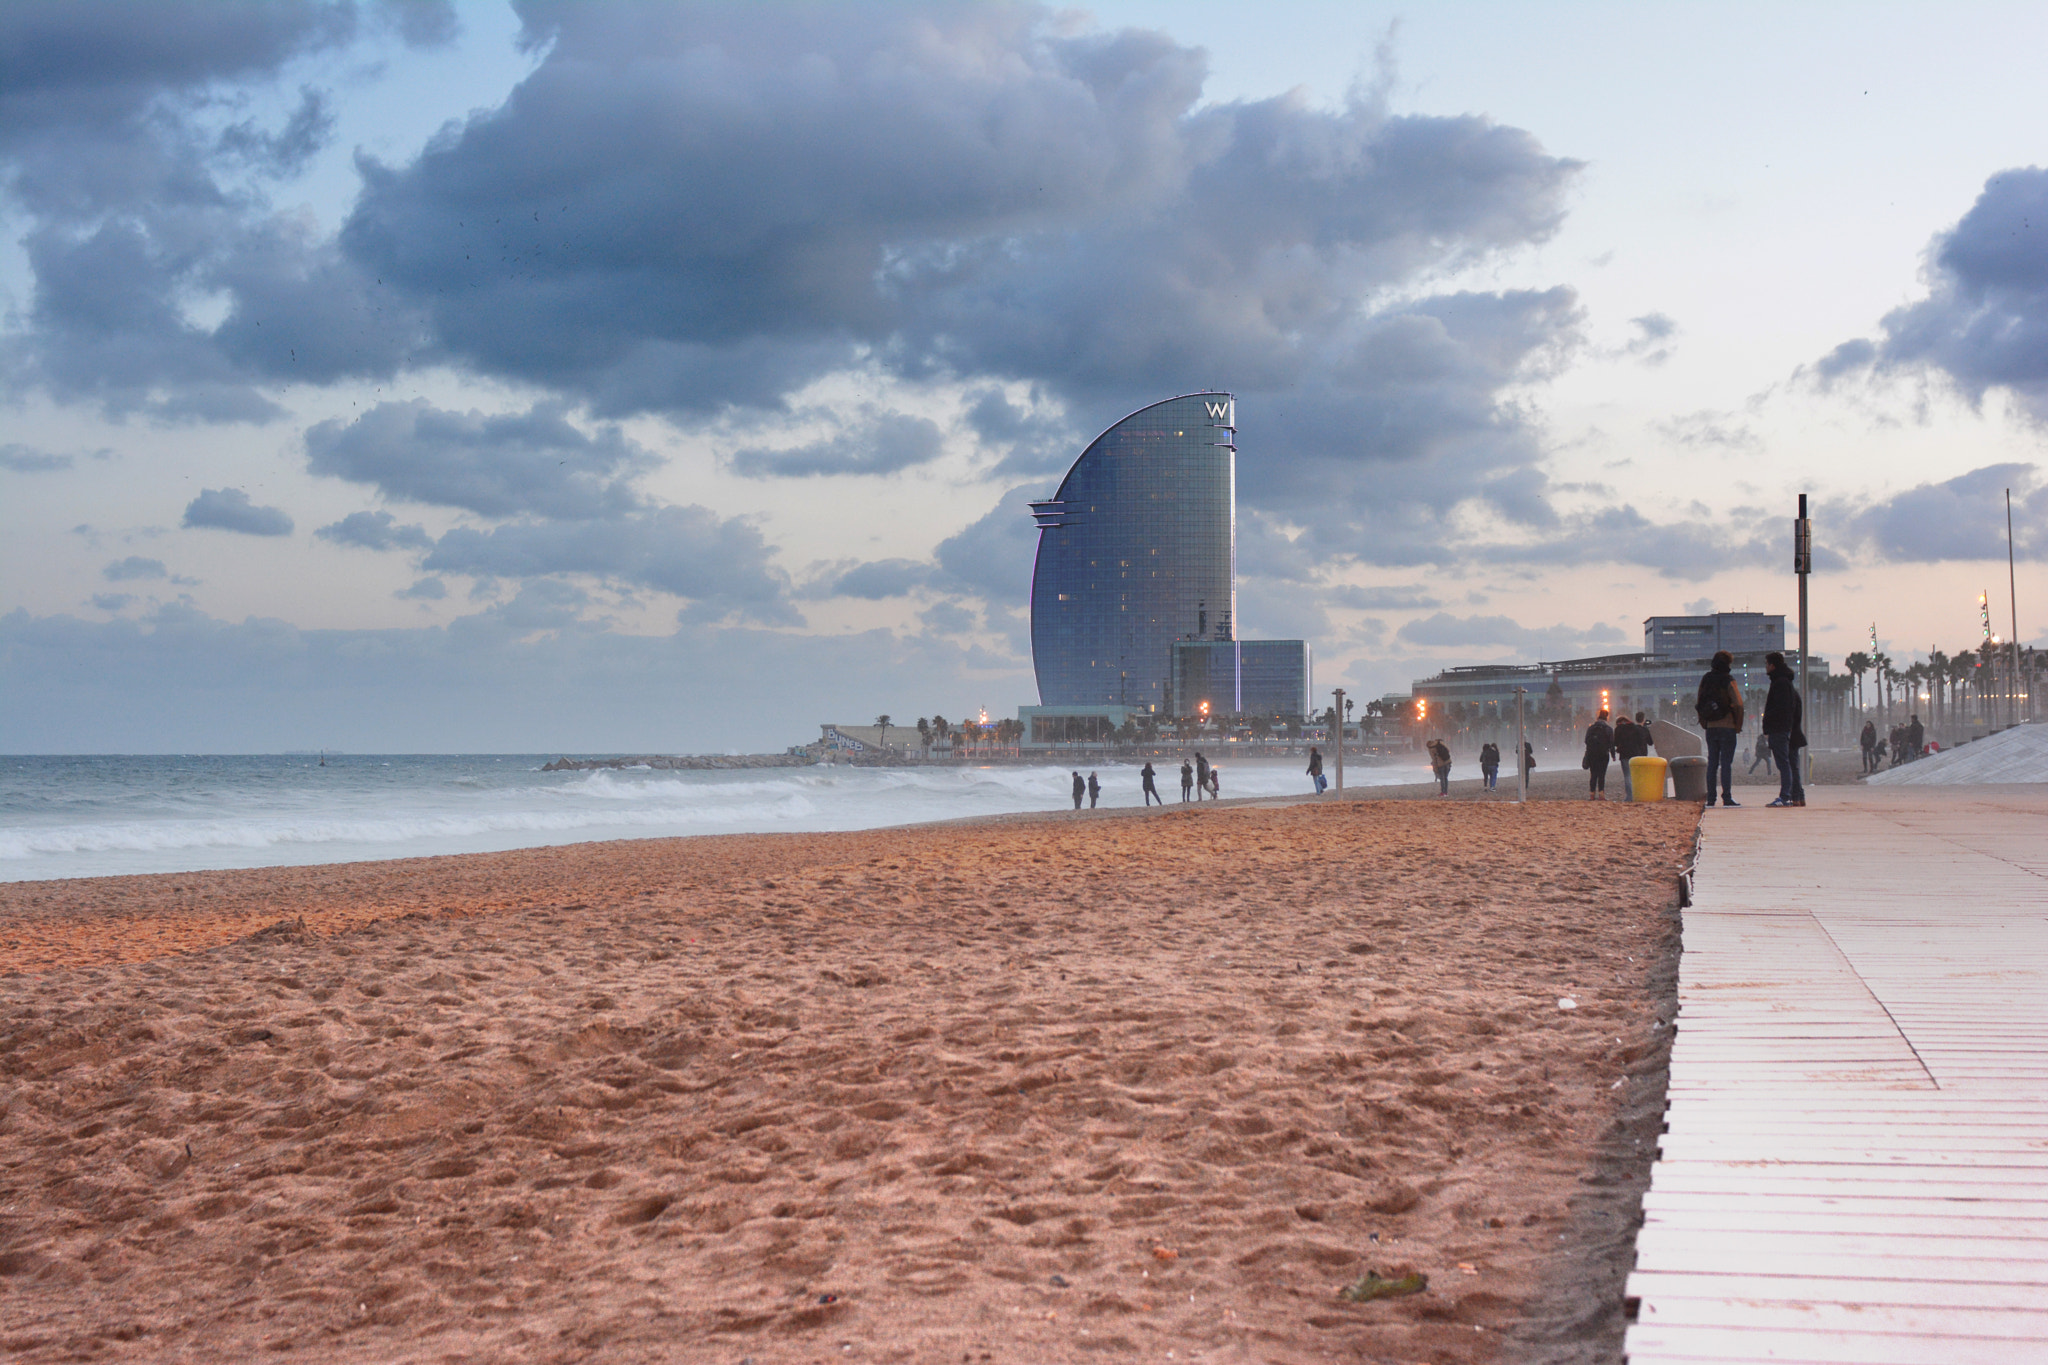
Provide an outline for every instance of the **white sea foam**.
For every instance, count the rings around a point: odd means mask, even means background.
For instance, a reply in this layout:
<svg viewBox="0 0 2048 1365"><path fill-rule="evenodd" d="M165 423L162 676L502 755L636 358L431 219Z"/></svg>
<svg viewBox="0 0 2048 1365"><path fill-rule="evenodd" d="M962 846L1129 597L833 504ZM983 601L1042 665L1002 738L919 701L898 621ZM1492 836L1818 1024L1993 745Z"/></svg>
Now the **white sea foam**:
<svg viewBox="0 0 2048 1365"><path fill-rule="evenodd" d="M1071 769L1051 766L814 767L701 771L631 768L545 773L532 758L410 756L395 758L331 758L323 768L310 758L0 759L0 881L323 862L496 850L599 839L714 833L872 828L1070 806ZM1296 764L1230 762L1222 770L1226 797L1301 793L1307 785ZM1107 807L1140 804L1135 766L1097 765ZM1417 780L1417 770L1356 770L1354 785ZM1170 801L1178 798L1177 765L1160 764L1160 788Z"/></svg>

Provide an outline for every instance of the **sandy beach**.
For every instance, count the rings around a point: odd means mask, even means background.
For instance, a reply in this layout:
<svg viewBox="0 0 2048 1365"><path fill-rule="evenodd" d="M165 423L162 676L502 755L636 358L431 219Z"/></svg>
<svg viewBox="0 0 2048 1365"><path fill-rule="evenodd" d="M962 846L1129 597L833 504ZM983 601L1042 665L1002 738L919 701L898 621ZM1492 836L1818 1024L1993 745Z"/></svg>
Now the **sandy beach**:
<svg viewBox="0 0 2048 1365"><path fill-rule="evenodd" d="M0 885L0 1349L21 1360L616 1361L1593 1361L1619 1358L1620 1286L1659 1117L1677 941L1674 874L1690 849L1696 806L1363 800L1034 818L867 833L655 840L400 862ZM1424 1294L1360 1304L1337 1294L1366 1271L1429 1276Z"/></svg>

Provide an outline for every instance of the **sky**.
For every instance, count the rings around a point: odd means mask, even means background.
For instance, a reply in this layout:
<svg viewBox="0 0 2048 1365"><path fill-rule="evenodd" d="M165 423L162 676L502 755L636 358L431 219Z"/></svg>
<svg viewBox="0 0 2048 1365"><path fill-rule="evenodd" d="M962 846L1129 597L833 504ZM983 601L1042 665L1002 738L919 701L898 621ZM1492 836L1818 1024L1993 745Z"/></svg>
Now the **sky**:
<svg viewBox="0 0 2048 1365"><path fill-rule="evenodd" d="M1097 431L1161 397L1218 388L1238 395L1239 634L1311 641L1318 687L1377 697L1445 667L1631 651L1652 613L1795 609L1789 522L1801 492L1813 502L1812 648L1835 661L1872 638L1898 661L1979 640L1978 593L2009 636L2004 498L2011 490L2020 639L2048 636L2048 89L2041 5L1165 4L1035 5L14 0L0 9L0 752L708 752L782 749L830 722L1007 713L1036 701L1028 645L1029 514Z"/></svg>

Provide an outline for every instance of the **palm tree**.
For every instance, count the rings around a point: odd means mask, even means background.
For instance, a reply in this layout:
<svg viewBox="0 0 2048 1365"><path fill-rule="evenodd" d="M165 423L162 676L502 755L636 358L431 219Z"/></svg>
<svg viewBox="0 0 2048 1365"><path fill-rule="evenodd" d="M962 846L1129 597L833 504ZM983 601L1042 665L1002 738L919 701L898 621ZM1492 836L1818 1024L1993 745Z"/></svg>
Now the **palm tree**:
<svg viewBox="0 0 2048 1365"><path fill-rule="evenodd" d="M1856 706L1859 712L1864 709L1862 685L1863 675L1873 667L1873 660L1870 654L1859 651L1848 654L1844 660L1844 668L1853 680L1856 697Z"/></svg>
<svg viewBox="0 0 2048 1365"><path fill-rule="evenodd" d="M1888 728L1891 686L1894 678L1893 661L1884 652L1873 652L1870 657L1880 699L1880 726Z"/></svg>
<svg viewBox="0 0 2048 1365"><path fill-rule="evenodd" d="M881 747L885 755L887 751L886 738L887 731L891 724L891 717L887 714L878 715L875 723L880 732Z"/></svg>
<svg viewBox="0 0 2048 1365"><path fill-rule="evenodd" d="M916 728L919 734L921 748L928 753L933 738L930 721L926 718L920 717L916 723Z"/></svg>

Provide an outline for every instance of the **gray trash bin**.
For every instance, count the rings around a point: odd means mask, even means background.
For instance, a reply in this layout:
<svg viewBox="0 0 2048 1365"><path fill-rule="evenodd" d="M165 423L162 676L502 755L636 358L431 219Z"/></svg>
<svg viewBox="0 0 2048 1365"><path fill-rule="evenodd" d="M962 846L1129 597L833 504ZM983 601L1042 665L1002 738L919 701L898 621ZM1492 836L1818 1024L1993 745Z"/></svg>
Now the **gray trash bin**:
<svg viewBox="0 0 2048 1365"><path fill-rule="evenodd" d="M1669 759L1669 771L1672 785L1673 799L1680 801L1704 801L1707 797L1707 759L1695 756L1681 756Z"/></svg>

